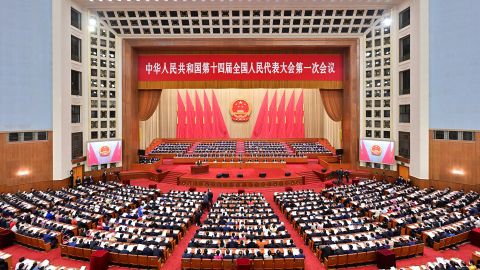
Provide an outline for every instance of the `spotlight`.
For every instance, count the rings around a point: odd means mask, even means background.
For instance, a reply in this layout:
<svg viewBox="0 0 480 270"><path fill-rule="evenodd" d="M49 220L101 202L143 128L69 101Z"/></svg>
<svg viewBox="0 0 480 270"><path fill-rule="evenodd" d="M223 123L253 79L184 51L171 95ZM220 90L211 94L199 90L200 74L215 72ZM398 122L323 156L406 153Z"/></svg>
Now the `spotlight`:
<svg viewBox="0 0 480 270"><path fill-rule="evenodd" d="M385 25L386 27L390 26L392 21L391 18L387 17L386 19L385 17L382 23L384 27Z"/></svg>
<svg viewBox="0 0 480 270"><path fill-rule="evenodd" d="M17 171L17 176L26 176L30 174L30 171L26 169L22 170Z"/></svg>
<svg viewBox="0 0 480 270"><path fill-rule="evenodd" d="M452 174L457 175L463 175L466 173L461 169L452 169L451 172Z"/></svg>

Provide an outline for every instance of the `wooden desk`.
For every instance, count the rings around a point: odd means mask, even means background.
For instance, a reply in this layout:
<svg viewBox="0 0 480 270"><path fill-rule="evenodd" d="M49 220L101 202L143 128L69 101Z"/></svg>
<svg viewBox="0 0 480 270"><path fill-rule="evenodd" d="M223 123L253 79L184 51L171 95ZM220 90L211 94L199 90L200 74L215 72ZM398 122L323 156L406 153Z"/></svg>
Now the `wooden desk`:
<svg viewBox="0 0 480 270"><path fill-rule="evenodd" d="M194 165L190 167L191 169L191 174L205 174L209 173L209 165Z"/></svg>
<svg viewBox="0 0 480 270"><path fill-rule="evenodd" d="M249 168L264 169L283 168L287 167L285 163L274 162L276 163L270 162L256 162L248 163L222 162L218 162L216 163L210 163L209 165L213 168L234 168L245 169Z"/></svg>
<svg viewBox="0 0 480 270"><path fill-rule="evenodd" d="M9 270L13 270L14 268L12 260L12 258L11 254L5 253L1 251L0 252L0 258L4 260L8 264L8 268Z"/></svg>
<svg viewBox="0 0 480 270"><path fill-rule="evenodd" d="M480 260L480 251L476 251L472 253L472 260L473 260L475 265L477 265L479 260Z"/></svg>

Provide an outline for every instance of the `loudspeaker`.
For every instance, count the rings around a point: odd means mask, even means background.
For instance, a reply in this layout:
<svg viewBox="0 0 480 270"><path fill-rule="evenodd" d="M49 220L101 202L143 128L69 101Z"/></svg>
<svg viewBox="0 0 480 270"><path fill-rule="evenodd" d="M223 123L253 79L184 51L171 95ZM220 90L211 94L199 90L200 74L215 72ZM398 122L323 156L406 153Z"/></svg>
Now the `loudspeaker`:
<svg viewBox="0 0 480 270"><path fill-rule="evenodd" d="M223 174L220 173L216 175L216 178L222 178Z"/></svg>
<svg viewBox="0 0 480 270"><path fill-rule="evenodd" d="M161 173L163 171L161 169L157 168L156 171L157 173Z"/></svg>
<svg viewBox="0 0 480 270"><path fill-rule="evenodd" d="M145 154L145 150L143 149L138 149L138 155L144 156Z"/></svg>
<svg viewBox="0 0 480 270"><path fill-rule="evenodd" d="M243 174L242 173L238 173L237 176L237 178L243 178Z"/></svg>
<svg viewBox="0 0 480 270"><path fill-rule="evenodd" d="M327 169L326 168L322 168L321 171L323 173L327 172Z"/></svg>
<svg viewBox="0 0 480 270"><path fill-rule="evenodd" d="M229 173L224 173L222 174L223 178L229 178Z"/></svg>
<svg viewBox="0 0 480 270"><path fill-rule="evenodd" d="M291 176L291 172L285 172L285 176Z"/></svg>
<svg viewBox="0 0 480 270"><path fill-rule="evenodd" d="M266 173L264 172L260 173L259 172L259 177L264 178L266 177Z"/></svg>
<svg viewBox="0 0 480 270"><path fill-rule="evenodd" d="M343 149L336 149L336 155L338 156L339 155L343 155Z"/></svg>

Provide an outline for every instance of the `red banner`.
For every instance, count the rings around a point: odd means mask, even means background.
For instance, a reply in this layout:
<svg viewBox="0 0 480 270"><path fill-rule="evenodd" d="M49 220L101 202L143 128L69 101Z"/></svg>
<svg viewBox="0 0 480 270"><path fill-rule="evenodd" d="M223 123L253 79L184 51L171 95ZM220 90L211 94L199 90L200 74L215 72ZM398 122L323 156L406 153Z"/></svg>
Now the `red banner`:
<svg viewBox="0 0 480 270"><path fill-rule="evenodd" d="M138 56L138 81L187 81L236 80L282 80L286 81L295 80L343 81L343 55L316 54L220 54L218 55L204 54L202 55L142 55Z"/></svg>

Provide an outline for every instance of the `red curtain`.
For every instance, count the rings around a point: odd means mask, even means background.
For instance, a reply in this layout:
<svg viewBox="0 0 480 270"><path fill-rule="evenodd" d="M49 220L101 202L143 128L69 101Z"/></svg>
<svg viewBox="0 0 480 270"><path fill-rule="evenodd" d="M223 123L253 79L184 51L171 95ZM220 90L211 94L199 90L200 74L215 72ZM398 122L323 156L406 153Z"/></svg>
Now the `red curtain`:
<svg viewBox="0 0 480 270"><path fill-rule="evenodd" d="M253 138L262 138L262 135L266 132L262 131L265 130L265 120L268 114L268 91L266 91L260 108L259 111L255 125L251 136Z"/></svg>
<svg viewBox="0 0 480 270"><path fill-rule="evenodd" d="M269 107L269 114L268 118L269 120L268 124L269 128L269 133L267 137L270 137L275 138L277 134L277 123L278 125L277 116L277 101L276 103L277 97L277 92L275 89L275 92Z"/></svg>
<svg viewBox="0 0 480 270"><path fill-rule="evenodd" d="M303 105L304 107L304 98L303 89L302 91L296 105L295 112L295 120L293 136L291 137L298 138L302 138L305 136L304 133L304 110Z"/></svg>
<svg viewBox="0 0 480 270"><path fill-rule="evenodd" d="M161 89L159 90L139 90L138 93L138 110L139 120L141 121L145 121L149 119L153 114L158 106L162 90Z"/></svg>
<svg viewBox="0 0 480 270"><path fill-rule="evenodd" d="M204 138L203 130L204 126L203 110L201 102L197 91L195 91L195 129L194 138Z"/></svg>
<svg viewBox="0 0 480 270"><path fill-rule="evenodd" d="M338 122L342 120L342 114L343 108L342 104L343 98L343 90L341 89L329 90L331 89L320 89L321 96L323 104L328 115L333 121Z"/></svg>
<svg viewBox="0 0 480 270"><path fill-rule="evenodd" d="M286 138L291 138L293 137L294 127L294 122L295 114L294 110L295 90L291 95L287 106L285 118L286 122Z"/></svg>
<svg viewBox="0 0 480 270"><path fill-rule="evenodd" d="M186 95L186 108L187 122L185 136L187 138L194 138L195 118L195 112L194 107L189 94L187 90Z"/></svg>
<svg viewBox="0 0 480 270"><path fill-rule="evenodd" d="M214 133L212 130L213 128L212 109L206 93L204 89L204 121L205 121L203 133L206 139L207 138L212 138Z"/></svg>
<svg viewBox="0 0 480 270"><path fill-rule="evenodd" d="M216 137L219 138L229 138L229 134L225 124L223 116L215 94L216 93L212 92L212 98L213 116L215 124L216 130Z"/></svg>
<svg viewBox="0 0 480 270"><path fill-rule="evenodd" d="M182 99L181 98L179 91L177 89L177 127L176 134L177 138L185 138L186 136L186 112L184 103Z"/></svg>
<svg viewBox="0 0 480 270"><path fill-rule="evenodd" d="M285 109L285 91L284 91L279 104L277 112L277 122L278 120L277 129L277 134L276 134L278 138L286 138L286 134L285 129L286 128L285 119L286 114Z"/></svg>

